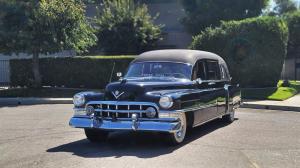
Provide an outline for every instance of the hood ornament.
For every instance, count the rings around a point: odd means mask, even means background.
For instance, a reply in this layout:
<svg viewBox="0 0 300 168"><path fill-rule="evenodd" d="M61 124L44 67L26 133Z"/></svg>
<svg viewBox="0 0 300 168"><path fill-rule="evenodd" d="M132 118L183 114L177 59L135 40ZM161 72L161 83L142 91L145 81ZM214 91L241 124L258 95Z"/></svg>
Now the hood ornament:
<svg viewBox="0 0 300 168"><path fill-rule="evenodd" d="M121 92L117 90L116 91L112 91L112 93L117 100L122 94L123 96L124 92Z"/></svg>

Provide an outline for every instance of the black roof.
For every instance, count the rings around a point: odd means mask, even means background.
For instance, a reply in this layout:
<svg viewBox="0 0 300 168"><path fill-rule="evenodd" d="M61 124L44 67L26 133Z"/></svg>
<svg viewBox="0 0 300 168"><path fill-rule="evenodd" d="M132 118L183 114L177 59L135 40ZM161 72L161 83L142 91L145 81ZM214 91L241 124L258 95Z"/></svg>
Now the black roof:
<svg viewBox="0 0 300 168"><path fill-rule="evenodd" d="M173 62L188 63L192 65L194 65L198 59L210 59L217 60L222 64L226 62L219 56L213 53L204 51L197 50L179 49L168 49L166 50L156 50L143 53L138 56L133 62L133 63L140 62L154 61L154 62L158 61L165 62Z"/></svg>

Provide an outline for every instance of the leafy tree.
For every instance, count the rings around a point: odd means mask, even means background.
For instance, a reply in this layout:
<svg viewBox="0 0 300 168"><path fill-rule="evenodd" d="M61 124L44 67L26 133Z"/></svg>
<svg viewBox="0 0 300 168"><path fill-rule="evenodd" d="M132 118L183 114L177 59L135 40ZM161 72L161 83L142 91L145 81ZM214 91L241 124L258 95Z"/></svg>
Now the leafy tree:
<svg viewBox="0 0 300 168"><path fill-rule="evenodd" d="M41 78L39 70L39 54L48 54L62 51L63 50L74 50L78 52L85 51L90 46L96 43L96 37L93 33L93 29L86 20L84 6L80 1L70 0L25 0L21 1L17 0L12 0L8 1L4 0L0 0L1 13L0 16L0 52L9 54L14 53L25 53L32 54L34 82L34 87L41 87Z"/></svg>
<svg viewBox="0 0 300 168"><path fill-rule="evenodd" d="M95 20L95 25L97 29L97 35L99 39L98 43L97 48L111 54L133 54L141 52L149 49L155 46L156 42L161 39L161 25L156 25L153 23L155 18L151 17L149 13L146 5L135 4L133 0L104 0L102 9L99 13Z"/></svg>
<svg viewBox="0 0 300 168"><path fill-rule="evenodd" d="M193 34L197 34L203 30L207 27L212 26L216 26L220 25L221 21L236 20L240 20L246 18L258 16L262 13L262 9L266 7L269 1L270 0L181 0L186 13L186 17L184 17L182 21L185 26L189 32Z"/></svg>
<svg viewBox="0 0 300 168"><path fill-rule="evenodd" d="M275 0L276 5L275 6L272 11L271 14L277 15L281 15L285 13L292 12L297 10L296 2L292 0Z"/></svg>

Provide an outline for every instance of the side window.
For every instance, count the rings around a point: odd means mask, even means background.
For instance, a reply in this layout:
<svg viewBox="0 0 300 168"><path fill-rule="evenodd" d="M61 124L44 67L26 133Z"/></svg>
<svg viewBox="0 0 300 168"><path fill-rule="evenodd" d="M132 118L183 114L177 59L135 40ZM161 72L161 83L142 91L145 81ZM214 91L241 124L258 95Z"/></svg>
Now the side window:
<svg viewBox="0 0 300 168"><path fill-rule="evenodd" d="M203 80L206 80L206 74L205 65L203 61L199 61L198 63L198 67L197 78L199 78Z"/></svg>
<svg viewBox="0 0 300 168"><path fill-rule="evenodd" d="M195 66L194 68L193 75L193 80L194 80L198 78L203 79L201 80L206 80L206 73L205 62L203 61L198 61Z"/></svg>
<svg viewBox="0 0 300 168"><path fill-rule="evenodd" d="M221 78L220 72L220 68L218 62L219 61L207 60L207 80L220 80Z"/></svg>
<svg viewBox="0 0 300 168"><path fill-rule="evenodd" d="M227 70L224 65L222 65L220 66L221 70L221 79L224 80L228 80L230 78Z"/></svg>

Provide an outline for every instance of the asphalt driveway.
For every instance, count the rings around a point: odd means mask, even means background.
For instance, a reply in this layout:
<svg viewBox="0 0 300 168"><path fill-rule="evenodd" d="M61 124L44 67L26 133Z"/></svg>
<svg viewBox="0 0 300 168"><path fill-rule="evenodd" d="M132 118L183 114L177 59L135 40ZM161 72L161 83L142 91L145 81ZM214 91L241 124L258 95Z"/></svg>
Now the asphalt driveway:
<svg viewBox="0 0 300 168"><path fill-rule="evenodd" d="M187 136L186 142L182 145L175 147L168 147L162 140L162 136L158 134L134 133L123 132L111 134L107 142L96 144L92 144L87 141L82 130L68 127L68 121L72 114L72 105L36 105L33 106L4 107L0 108L0 168L13 167L85 167L89 168L98 167L107 167L111 168L118 167L141 167L145 168L150 167L170 167L174 168L179 167L252 167L256 168L261 167L274 167L295 168L300 167L300 112L294 112L263 110L239 109L236 116L236 121L228 126L217 120L192 130Z"/></svg>

